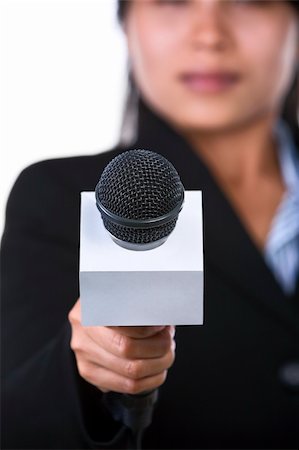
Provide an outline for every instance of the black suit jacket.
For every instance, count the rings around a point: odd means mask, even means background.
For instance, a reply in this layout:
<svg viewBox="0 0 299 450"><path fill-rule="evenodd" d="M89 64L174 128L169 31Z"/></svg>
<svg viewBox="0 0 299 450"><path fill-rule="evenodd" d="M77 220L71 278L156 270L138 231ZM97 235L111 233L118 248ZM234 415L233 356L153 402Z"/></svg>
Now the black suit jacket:
<svg viewBox="0 0 299 450"><path fill-rule="evenodd" d="M298 284L296 293L291 299L285 296L265 263L262 255L254 245L232 207L203 163L180 136L141 103L138 140L132 148L147 148L161 153L175 165L187 190L199 189L203 190L204 214L205 287L205 326L177 327L177 343L176 360L160 393L153 420L144 437L144 448L299 448L299 394L283 376L283 366L298 359L299 315ZM71 334L67 316L78 297L78 264L80 191L93 190L103 169L110 160L125 148L117 148L103 154L45 161L34 165L24 170L13 187L7 206L7 219L1 248L3 360L4 373L2 411L2 448L108 448L103 443L113 437L120 428L103 405L101 392L80 377L69 343ZM127 444L126 435L118 445L123 449Z"/></svg>

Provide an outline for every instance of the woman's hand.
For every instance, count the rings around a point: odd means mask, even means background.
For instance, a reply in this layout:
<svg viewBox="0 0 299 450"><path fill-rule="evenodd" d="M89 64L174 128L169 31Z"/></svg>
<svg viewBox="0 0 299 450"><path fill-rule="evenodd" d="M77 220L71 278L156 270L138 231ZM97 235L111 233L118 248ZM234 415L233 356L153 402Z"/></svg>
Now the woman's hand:
<svg viewBox="0 0 299 450"><path fill-rule="evenodd" d="M79 373L85 380L94 385L104 392L111 391L130 394L135 394L154 389L164 383L167 375L167 371L173 363L175 358L174 326L158 326L106 327L102 326L90 327L82 327L81 322L81 315L80 298L78 300L68 315L72 330L71 347L75 354Z"/></svg>

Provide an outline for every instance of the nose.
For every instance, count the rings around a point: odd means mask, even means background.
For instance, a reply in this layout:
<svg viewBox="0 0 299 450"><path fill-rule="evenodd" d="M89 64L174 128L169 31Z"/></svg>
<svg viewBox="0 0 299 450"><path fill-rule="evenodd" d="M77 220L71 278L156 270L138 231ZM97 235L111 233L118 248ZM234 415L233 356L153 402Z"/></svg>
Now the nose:
<svg viewBox="0 0 299 450"><path fill-rule="evenodd" d="M230 41L230 31L228 25L226 10L224 6L225 0L193 0L192 25L190 28L192 47L197 50L222 51L227 47Z"/></svg>

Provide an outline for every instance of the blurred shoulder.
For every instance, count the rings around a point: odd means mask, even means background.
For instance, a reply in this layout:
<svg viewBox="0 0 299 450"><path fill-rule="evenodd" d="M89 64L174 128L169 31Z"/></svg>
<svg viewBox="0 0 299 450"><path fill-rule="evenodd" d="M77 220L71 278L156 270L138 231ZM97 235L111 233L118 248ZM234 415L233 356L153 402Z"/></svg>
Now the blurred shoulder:
<svg viewBox="0 0 299 450"><path fill-rule="evenodd" d="M30 165L21 172L16 181L16 184L24 184L29 188L39 182L44 186L48 183L54 183L61 182L65 185L70 184L79 185L83 182L93 182L94 176L98 176L109 161L115 156L123 150L117 147L116 148L97 154L43 160Z"/></svg>
<svg viewBox="0 0 299 450"><path fill-rule="evenodd" d="M104 168L112 158L124 150L116 146L115 148L98 154L43 160L26 167L18 176L12 188L8 199L6 211L6 220L21 215L25 217L30 215L35 216L48 215L50 211L55 215L60 214L67 210L78 210L80 201L80 191L93 191Z"/></svg>
<svg viewBox="0 0 299 450"><path fill-rule="evenodd" d="M37 162L25 168L19 175L12 189L12 195L17 190L20 194L24 192L35 195L37 190L45 193L49 190L55 190L72 191L76 192L82 190L89 190L94 188L104 168L112 158L123 151L119 146L98 154L51 159Z"/></svg>

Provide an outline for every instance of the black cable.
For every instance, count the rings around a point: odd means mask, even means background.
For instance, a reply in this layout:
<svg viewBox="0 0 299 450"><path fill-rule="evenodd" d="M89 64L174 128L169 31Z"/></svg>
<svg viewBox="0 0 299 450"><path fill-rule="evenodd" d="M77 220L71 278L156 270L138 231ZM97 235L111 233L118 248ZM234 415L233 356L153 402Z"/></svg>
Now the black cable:
<svg viewBox="0 0 299 450"><path fill-rule="evenodd" d="M142 440L144 429L141 429L134 433L131 429L130 431L130 435L127 448L130 450L142 450Z"/></svg>
<svg viewBox="0 0 299 450"><path fill-rule="evenodd" d="M157 402L158 394L158 389L155 390L134 395L120 394L121 393L111 392L105 393L103 399L104 403L114 419L114 420L122 422L127 430L130 430L129 442L130 450L141 450L143 431L150 425L155 404ZM113 441L116 440L116 436Z"/></svg>
<svg viewBox="0 0 299 450"><path fill-rule="evenodd" d="M142 450L142 441L144 430L145 429L140 429L137 433L135 438L136 440L136 450Z"/></svg>
<svg viewBox="0 0 299 450"><path fill-rule="evenodd" d="M106 449L110 448L119 443L118 441L119 441L128 430L128 428L124 425L123 425L113 438L109 441L105 442L99 442L98 445L101 448Z"/></svg>

